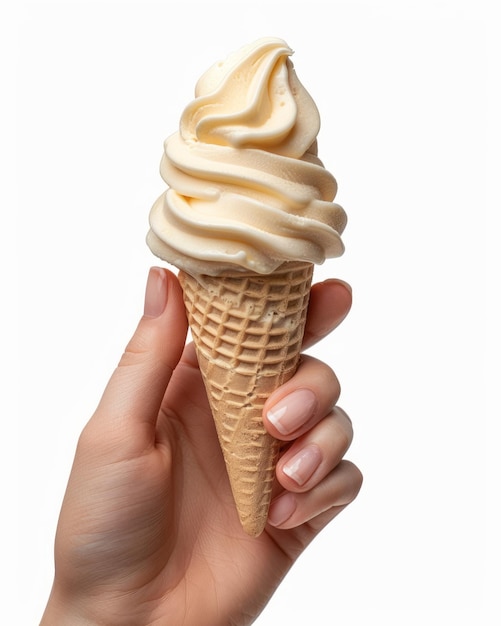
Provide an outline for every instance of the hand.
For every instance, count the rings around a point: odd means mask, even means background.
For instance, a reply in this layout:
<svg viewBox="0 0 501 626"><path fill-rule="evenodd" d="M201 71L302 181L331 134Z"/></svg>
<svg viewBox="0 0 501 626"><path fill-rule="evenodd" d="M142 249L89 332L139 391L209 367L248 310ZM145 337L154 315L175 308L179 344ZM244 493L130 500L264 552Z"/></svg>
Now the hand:
<svg viewBox="0 0 501 626"><path fill-rule="evenodd" d="M343 459L352 439L352 425L344 411L335 405L340 392L338 381L328 365L305 355L295 376L268 399L263 418L270 433L284 441L284 450L278 464L276 487L266 530L257 539L248 537L240 527L192 344L185 345L187 328L180 286L174 274L155 267L150 272L146 291L144 315L103 395L100 404L81 434L60 515L55 544L55 579L42 624L50 626L87 624L118 625L228 626L253 623L297 557L326 524L357 496L362 481L358 468ZM351 306L351 293L344 283L332 280L313 286L303 346L311 346L341 322Z"/></svg>

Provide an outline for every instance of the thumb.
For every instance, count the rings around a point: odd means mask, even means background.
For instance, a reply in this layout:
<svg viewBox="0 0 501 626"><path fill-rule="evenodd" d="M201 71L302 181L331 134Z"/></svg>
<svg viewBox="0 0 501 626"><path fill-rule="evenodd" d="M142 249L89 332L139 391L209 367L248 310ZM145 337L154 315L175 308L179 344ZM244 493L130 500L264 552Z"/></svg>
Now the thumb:
<svg viewBox="0 0 501 626"><path fill-rule="evenodd" d="M145 295L144 314L140 322L106 388L93 419L106 429L124 437L143 449L154 441L156 423L163 397L173 372L180 359L185 344L187 329L187 322L182 297L182 290L176 277L166 269L154 267L149 272Z"/></svg>

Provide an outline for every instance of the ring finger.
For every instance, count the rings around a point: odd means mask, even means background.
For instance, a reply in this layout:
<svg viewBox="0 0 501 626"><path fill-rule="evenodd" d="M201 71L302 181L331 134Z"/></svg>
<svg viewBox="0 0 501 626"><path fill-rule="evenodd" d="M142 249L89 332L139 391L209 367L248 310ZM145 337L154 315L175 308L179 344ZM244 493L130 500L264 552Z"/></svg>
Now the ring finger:
<svg viewBox="0 0 501 626"><path fill-rule="evenodd" d="M349 461L342 460L333 471L328 474L320 484L310 491L302 493L294 493L286 491L274 499L270 507L268 520L271 525L283 529L291 529L317 518L328 511L334 512L352 502L358 494L362 484L362 475L359 469Z"/></svg>
<svg viewBox="0 0 501 626"><path fill-rule="evenodd" d="M346 413L340 407L335 406L330 413L313 428L304 435L293 442L277 463L277 479L286 490L296 492L306 492L322 481L340 462L349 448L353 439L353 430L351 421Z"/></svg>

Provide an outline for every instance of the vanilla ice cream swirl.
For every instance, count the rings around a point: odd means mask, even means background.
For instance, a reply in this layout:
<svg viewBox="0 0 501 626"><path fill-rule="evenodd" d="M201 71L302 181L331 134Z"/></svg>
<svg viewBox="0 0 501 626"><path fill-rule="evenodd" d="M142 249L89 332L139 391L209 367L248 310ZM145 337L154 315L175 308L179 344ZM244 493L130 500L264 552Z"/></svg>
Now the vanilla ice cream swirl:
<svg viewBox="0 0 501 626"><path fill-rule="evenodd" d="M284 41L272 38L259 40L229 56L226 60L215 64L200 78L195 91L195 98L183 111L178 132L165 140L160 172L168 187L151 208L147 242L154 254L188 273L216 275L228 272L245 271L268 274L287 261L307 261L321 265L326 258L340 256L344 250L340 235L346 223L346 213L334 200L337 190L336 181L316 156L316 141L320 120L316 105L299 81L289 58L292 52Z"/></svg>

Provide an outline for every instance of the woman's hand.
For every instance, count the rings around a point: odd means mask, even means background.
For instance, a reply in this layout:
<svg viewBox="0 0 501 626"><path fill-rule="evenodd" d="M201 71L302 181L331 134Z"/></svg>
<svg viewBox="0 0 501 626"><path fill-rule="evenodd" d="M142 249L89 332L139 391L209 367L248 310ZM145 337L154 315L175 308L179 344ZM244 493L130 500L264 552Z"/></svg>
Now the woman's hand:
<svg viewBox="0 0 501 626"><path fill-rule="evenodd" d="M112 625L220 626L252 624L298 556L324 526L358 495L362 479L358 468L343 458L353 438L352 425L346 413L336 405L340 390L337 379L328 365L304 355L296 375L269 398L262 418L271 434L284 441L284 450L277 467L277 479L267 527L259 538L249 538L240 526L192 344L185 346L187 328L180 286L175 276L166 270L153 267L148 278L144 315L103 395L102 400L80 437L60 516L55 544L55 579L42 624L50 626L88 624ZM340 281L330 280L313 286L304 343L306 348L328 334L348 313L351 303L350 289Z"/></svg>

